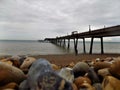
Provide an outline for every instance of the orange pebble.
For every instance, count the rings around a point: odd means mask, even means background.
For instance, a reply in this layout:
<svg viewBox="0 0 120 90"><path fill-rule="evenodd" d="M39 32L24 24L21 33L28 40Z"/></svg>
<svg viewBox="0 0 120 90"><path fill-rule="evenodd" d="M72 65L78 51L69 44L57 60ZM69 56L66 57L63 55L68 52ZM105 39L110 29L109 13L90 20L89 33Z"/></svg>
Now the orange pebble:
<svg viewBox="0 0 120 90"><path fill-rule="evenodd" d="M120 90L120 80L112 76L106 76L103 81L102 84L102 86L103 90Z"/></svg>
<svg viewBox="0 0 120 90"><path fill-rule="evenodd" d="M78 88L79 90L80 88L84 82L88 82L87 83L91 84L91 80L89 78L85 77L80 77L76 78L74 82Z"/></svg>
<svg viewBox="0 0 120 90"><path fill-rule="evenodd" d="M110 67L109 70L112 75L117 78L120 79L120 60L115 61Z"/></svg>
<svg viewBox="0 0 120 90"><path fill-rule="evenodd" d="M96 71L100 70L98 69L108 68L112 65L111 64L106 62L96 62L94 65L95 72Z"/></svg>

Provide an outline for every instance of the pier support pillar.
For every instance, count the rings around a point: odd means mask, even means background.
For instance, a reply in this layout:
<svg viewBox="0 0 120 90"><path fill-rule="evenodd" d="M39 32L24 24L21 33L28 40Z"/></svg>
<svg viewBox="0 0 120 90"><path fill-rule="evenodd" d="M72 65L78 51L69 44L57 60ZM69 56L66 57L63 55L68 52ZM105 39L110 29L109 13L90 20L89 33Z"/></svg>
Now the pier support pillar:
<svg viewBox="0 0 120 90"><path fill-rule="evenodd" d="M70 39L68 39L68 45L67 49L71 48L70 47Z"/></svg>
<svg viewBox="0 0 120 90"><path fill-rule="evenodd" d="M55 39L55 43L57 46L57 39Z"/></svg>
<svg viewBox="0 0 120 90"><path fill-rule="evenodd" d="M62 44L62 39L60 39L60 47Z"/></svg>
<svg viewBox="0 0 120 90"><path fill-rule="evenodd" d="M78 53L77 46L78 42L78 38L75 39L74 37L74 43L75 55L79 54Z"/></svg>
<svg viewBox="0 0 120 90"><path fill-rule="evenodd" d="M89 54L92 54L93 44L94 37L92 37L91 40L90 50Z"/></svg>
<svg viewBox="0 0 120 90"><path fill-rule="evenodd" d="M60 47L60 39L58 39L58 44Z"/></svg>
<svg viewBox="0 0 120 90"><path fill-rule="evenodd" d="M101 54L104 54L103 42L103 37L100 37L101 41Z"/></svg>
<svg viewBox="0 0 120 90"><path fill-rule="evenodd" d="M59 39L57 39L57 45L59 45Z"/></svg>
<svg viewBox="0 0 120 90"><path fill-rule="evenodd" d="M64 38L63 47L67 46L66 45L66 42Z"/></svg>
<svg viewBox="0 0 120 90"><path fill-rule="evenodd" d="M86 52L85 42L85 38L83 38L83 48L85 54Z"/></svg>
<svg viewBox="0 0 120 90"><path fill-rule="evenodd" d="M58 39L56 39L56 46L58 43Z"/></svg>

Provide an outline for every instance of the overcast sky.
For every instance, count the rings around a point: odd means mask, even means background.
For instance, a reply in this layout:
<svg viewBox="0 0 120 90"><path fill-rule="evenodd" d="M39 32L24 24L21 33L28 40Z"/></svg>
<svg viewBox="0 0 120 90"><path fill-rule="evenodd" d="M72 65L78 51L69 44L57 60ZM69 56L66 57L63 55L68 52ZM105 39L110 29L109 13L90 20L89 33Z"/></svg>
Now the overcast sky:
<svg viewBox="0 0 120 90"><path fill-rule="evenodd" d="M88 26L91 25L91 29L103 28L105 24L106 27L109 26L119 25L120 23L120 0L0 0L0 39L16 39L23 40L25 39L30 40L34 40L43 39L47 37L51 37L62 36L69 34L73 31L83 32L88 31ZM114 38L116 40L119 40L120 38ZM108 38L111 40L114 39L112 38Z"/></svg>

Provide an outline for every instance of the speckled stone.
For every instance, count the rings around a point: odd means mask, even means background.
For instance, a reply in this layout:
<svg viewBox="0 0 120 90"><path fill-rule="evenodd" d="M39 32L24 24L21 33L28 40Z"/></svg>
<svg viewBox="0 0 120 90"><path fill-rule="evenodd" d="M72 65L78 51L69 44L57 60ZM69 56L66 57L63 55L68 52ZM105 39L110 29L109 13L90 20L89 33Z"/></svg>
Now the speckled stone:
<svg viewBox="0 0 120 90"><path fill-rule="evenodd" d="M55 73L51 66L51 65L47 60L43 59L39 59L35 61L30 68L28 73L28 77L25 82L21 84L23 85L19 85L21 86L20 89L21 90L72 90L72 88L71 84L61 77Z"/></svg>

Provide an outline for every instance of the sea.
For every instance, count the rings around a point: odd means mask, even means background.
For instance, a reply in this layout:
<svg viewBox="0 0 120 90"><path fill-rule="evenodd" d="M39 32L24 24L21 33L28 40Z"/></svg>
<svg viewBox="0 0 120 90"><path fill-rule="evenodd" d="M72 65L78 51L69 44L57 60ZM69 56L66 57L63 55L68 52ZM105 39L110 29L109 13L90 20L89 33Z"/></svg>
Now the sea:
<svg viewBox="0 0 120 90"><path fill-rule="evenodd" d="M74 51L74 44L72 40L70 43L70 47L71 48L67 49L67 41L66 43L66 47L61 47L57 45L53 44L49 42L43 42L35 40L0 40L0 55L43 55L58 54L72 54L76 53ZM120 42L104 42L104 52L107 53L120 53ZM101 51L101 46L100 42L94 42L93 45L93 53L100 53ZM78 54L83 53L83 44L80 40L78 43L78 53L80 53ZM90 43L88 40L85 44L86 48L86 52L89 53L90 47Z"/></svg>

